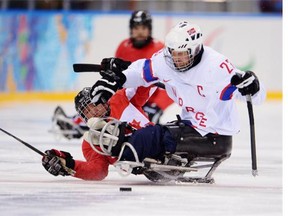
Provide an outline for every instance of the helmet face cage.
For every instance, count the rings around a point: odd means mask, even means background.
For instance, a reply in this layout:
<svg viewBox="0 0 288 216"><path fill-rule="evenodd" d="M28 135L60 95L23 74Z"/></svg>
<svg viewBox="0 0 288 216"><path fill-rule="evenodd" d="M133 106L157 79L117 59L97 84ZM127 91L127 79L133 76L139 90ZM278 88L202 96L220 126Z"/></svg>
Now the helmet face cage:
<svg viewBox="0 0 288 216"><path fill-rule="evenodd" d="M77 112L82 118L86 123L90 117L100 117L107 116L108 112L109 112L109 108L108 104L103 104L101 103L97 105L94 103L92 101L90 97L90 92L91 88L85 88L80 92L78 94L75 98L75 108Z"/></svg>
<svg viewBox="0 0 288 216"><path fill-rule="evenodd" d="M188 22L181 22L173 28L171 30L167 35L165 41L164 57L167 64L170 67L174 70L180 72L184 72L192 68L193 63L195 58L201 50L202 46L202 33L200 29L197 25L186 23Z"/></svg>

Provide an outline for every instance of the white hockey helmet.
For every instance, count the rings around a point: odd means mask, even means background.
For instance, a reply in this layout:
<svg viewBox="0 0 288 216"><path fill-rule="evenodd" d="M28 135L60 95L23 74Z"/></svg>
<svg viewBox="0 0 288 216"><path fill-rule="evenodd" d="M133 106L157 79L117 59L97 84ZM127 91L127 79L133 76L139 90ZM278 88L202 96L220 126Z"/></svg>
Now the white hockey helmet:
<svg viewBox="0 0 288 216"><path fill-rule="evenodd" d="M166 62L173 70L180 72L184 72L191 68L193 64L195 56L200 53L203 43L203 38L201 30L198 25L189 23L185 21L182 21L172 28L165 38L165 45L164 54Z"/></svg>

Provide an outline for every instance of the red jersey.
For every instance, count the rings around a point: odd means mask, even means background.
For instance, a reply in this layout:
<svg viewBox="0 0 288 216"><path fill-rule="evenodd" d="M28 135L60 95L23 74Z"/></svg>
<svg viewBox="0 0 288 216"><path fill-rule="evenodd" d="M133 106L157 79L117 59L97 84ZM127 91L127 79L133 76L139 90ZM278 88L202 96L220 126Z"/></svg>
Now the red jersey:
<svg viewBox="0 0 288 216"><path fill-rule="evenodd" d="M130 38L121 42L116 51L115 57L120 58L124 60L133 62L139 59L146 58L151 58L154 53L158 51L164 47L164 44L158 40L152 39L151 42L142 48L138 49L134 47L130 39ZM169 98L165 90L161 89L157 89L153 95L151 97L148 102L151 103L156 103L158 107L162 110L166 109L167 107L173 103L172 99ZM146 94L150 91L150 87L146 87ZM139 87L143 93L145 92L144 87ZM143 107L144 105L147 101L142 105Z"/></svg>
<svg viewBox="0 0 288 216"><path fill-rule="evenodd" d="M158 51L164 47L164 44L158 40L152 39L151 42L142 48L138 49L134 47L130 39L125 39L125 40L121 42L116 51L115 57L120 58L124 60L133 62L139 59L146 58L150 58L154 53Z"/></svg>

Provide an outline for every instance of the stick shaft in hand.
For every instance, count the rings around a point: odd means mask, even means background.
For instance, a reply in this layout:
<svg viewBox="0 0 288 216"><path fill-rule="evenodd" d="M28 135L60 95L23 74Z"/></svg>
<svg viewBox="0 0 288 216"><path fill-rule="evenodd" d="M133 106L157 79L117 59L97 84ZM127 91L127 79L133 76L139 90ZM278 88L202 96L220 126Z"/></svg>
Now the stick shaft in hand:
<svg viewBox="0 0 288 216"><path fill-rule="evenodd" d="M256 147L255 133L254 116L253 111L252 100L250 95L249 95L247 96L246 97L247 101L247 105L249 117L250 129L250 134L251 150L252 168L252 175L254 176L258 175L257 164Z"/></svg>
<svg viewBox="0 0 288 216"><path fill-rule="evenodd" d="M31 145L17 137L13 135L7 131L1 128L0 129L1 131L12 137L18 141L34 151L39 154L43 156L45 156L45 153L44 153Z"/></svg>

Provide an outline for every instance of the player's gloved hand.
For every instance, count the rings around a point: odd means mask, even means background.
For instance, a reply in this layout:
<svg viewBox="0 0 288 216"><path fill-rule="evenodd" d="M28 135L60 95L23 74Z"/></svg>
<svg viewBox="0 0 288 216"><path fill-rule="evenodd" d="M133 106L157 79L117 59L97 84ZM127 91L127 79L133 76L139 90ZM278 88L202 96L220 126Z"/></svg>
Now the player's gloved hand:
<svg viewBox="0 0 288 216"><path fill-rule="evenodd" d="M242 96L249 95L253 96L255 94L260 90L260 86L259 81L257 77L254 72L250 71L247 71L243 74L238 74L234 75L231 79L231 84L237 87Z"/></svg>
<svg viewBox="0 0 288 216"><path fill-rule="evenodd" d="M154 123L154 124L158 124L163 113L163 110L159 109L161 108L156 105L158 104L152 103L147 103L142 107L144 111L147 115L150 121Z"/></svg>
<svg viewBox="0 0 288 216"><path fill-rule="evenodd" d="M113 58L104 58L101 63L103 70L110 70L117 74L122 73L123 70L126 70L131 63L130 61L125 61L119 58L115 58L111 57Z"/></svg>
<svg viewBox="0 0 288 216"><path fill-rule="evenodd" d="M126 76L121 72L126 69L127 69L131 62L122 60L123 59L115 58L104 58L101 63L101 65L103 69L99 74L103 77L95 83L92 87L91 92L90 90L90 95L93 100L91 100L97 104L101 103L106 103L115 93L118 89L121 89L126 80Z"/></svg>
<svg viewBox="0 0 288 216"><path fill-rule="evenodd" d="M70 153L62 151L59 151L55 149L50 149L52 150L46 150L45 152L45 156L43 156L42 160L42 164L45 169L51 174L55 176L62 175L62 176L66 176L75 174L75 171L73 170L75 165L75 160L74 162L73 158Z"/></svg>
<svg viewBox="0 0 288 216"><path fill-rule="evenodd" d="M100 103L101 103L105 104L115 93L116 91L122 87L122 84L116 81L112 78L104 75L104 76L95 83L92 87L90 93L90 97L91 97L93 102L97 105Z"/></svg>

